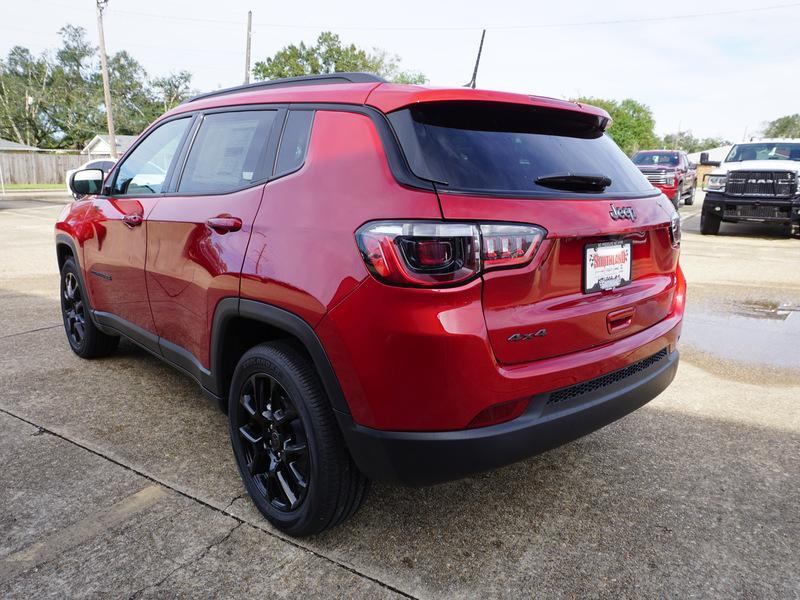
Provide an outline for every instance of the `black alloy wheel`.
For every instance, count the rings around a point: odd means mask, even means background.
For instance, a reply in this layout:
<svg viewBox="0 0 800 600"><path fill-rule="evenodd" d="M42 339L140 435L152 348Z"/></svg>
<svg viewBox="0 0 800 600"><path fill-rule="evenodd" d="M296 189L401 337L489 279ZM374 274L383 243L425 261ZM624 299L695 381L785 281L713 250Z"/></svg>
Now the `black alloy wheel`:
<svg viewBox="0 0 800 600"><path fill-rule="evenodd" d="M85 305L78 280L74 273L67 270L64 274L62 307L67 335L72 346L79 348L83 345L86 335L86 318Z"/></svg>
<svg viewBox="0 0 800 600"><path fill-rule="evenodd" d="M249 473L257 489L273 508L283 512L295 511L305 500L309 485L311 465L306 432L298 412L285 388L273 377L264 373L256 373L249 378L241 389L238 407L237 421L242 424L238 429Z"/></svg>
<svg viewBox="0 0 800 600"><path fill-rule="evenodd" d="M235 459L246 490L258 510L278 529L292 536L312 535L339 524L352 516L367 497L369 482L358 469L349 453L322 382L309 357L295 344L284 340L261 343L251 348L240 358L233 374L228 401L229 430Z"/></svg>
<svg viewBox="0 0 800 600"><path fill-rule="evenodd" d="M63 323L69 344L74 353L83 358L89 359L107 356L113 353L119 342L119 337L107 334L97 328L91 317L91 308L79 274L78 266L73 257L69 257L65 260L61 270L61 303Z"/></svg>

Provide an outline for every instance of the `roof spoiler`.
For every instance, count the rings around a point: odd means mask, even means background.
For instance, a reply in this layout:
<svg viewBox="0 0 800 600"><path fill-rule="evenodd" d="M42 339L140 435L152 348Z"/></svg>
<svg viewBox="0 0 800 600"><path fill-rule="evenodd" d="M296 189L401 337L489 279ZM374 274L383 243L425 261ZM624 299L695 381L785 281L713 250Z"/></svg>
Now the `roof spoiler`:
<svg viewBox="0 0 800 600"><path fill-rule="evenodd" d="M201 94L186 100L184 104L211 97L263 89L270 89L310 85L338 84L349 83L386 83L385 79L374 74L362 72L335 72L335 73L284 78L256 82L232 87Z"/></svg>

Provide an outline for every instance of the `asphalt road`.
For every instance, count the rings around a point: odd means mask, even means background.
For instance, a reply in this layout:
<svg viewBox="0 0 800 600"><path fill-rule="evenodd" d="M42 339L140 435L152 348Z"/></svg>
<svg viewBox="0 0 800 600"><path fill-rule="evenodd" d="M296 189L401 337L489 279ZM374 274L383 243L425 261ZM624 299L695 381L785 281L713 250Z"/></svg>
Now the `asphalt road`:
<svg viewBox="0 0 800 600"><path fill-rule="evenodd" d="M683 265L690 285L679 373L673 385L651 404L599 432L543 455L500 471L429 489L405 489L376 484L364 508L348 523L317 537L296 542L272 530L247 499L233 463L224 417L206 402L193 382L127 343L110 359L83 362L69 351L60 322L52 227L61 206L53 203L0 199L0 540L0 597L304 596L457 598L478 597L643 597L796 598L800 596L800 362L797 348L800 300L800 243L766 227L723 228L720 237L700 237L698 207L684 207Z"/></svg>

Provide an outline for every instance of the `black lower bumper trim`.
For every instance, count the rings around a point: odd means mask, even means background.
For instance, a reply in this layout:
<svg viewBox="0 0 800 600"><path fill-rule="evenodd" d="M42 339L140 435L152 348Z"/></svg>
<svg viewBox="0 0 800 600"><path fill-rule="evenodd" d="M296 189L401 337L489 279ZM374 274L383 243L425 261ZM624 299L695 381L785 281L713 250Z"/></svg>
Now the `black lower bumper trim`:
<svg viewBox="0 0 800 600"><path fill-rule="evenodd" d="M761 222L781 224L800 223L800 204L795 200L777 200L773 198L754 198L732 197L707 194L703 204L703 212L719 217L725 222Z"/></svg>
<svg viewBox="0 0 800 600"><path fill-rule="evenodd" d="M403 432L378 430L361 426L353 422L351 416L337 411L337 415L349 449L358 467L369 478L413 486L434 484L461 478L471 474L494 469L546 451L590 433L634 411L654 398L670 384L677 370L679 354L674 351L647 368L608 386L570 401L548 404L550 393L535 397L526 413L510 422L477 429L437 432Z"/></svg>

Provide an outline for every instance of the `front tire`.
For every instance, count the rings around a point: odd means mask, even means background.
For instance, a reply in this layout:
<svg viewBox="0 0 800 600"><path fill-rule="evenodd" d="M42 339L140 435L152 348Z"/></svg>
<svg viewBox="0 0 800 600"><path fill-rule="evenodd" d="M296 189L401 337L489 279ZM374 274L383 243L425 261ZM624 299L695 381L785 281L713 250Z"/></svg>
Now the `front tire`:
<svg viewBox="0 0 800 600"><path fill-rule="evenodd" d="M696 180L692 185L689 194L684 201L684 205L690 206L694 204L694 199L696 191L696 185L697 187Z"/></svg>
<svg viewBox="0 0 800 600"><path fill-rule="evenodd" d="M92 321L86 294L81 285L81 279L75 259L70 257L64 263L61 270L61 307L64 326L68 341L73 352L82 358L89 359L107 356L114 352L119 342L119 337L107 335L98 329Z"/></svg>
<svg viewBox="0 0 800 600"><path fill-rule="evenodd" d="M230 434L237 466L249 495L260 512L277 528L292 536L313 535L342 522L354 514L366 497L369 482L358 470L348 452L321 382L309 360L287 343L275 342L258 345L246 352L235 369L229 396L229 416Z"/></svg>
<svg viewBox="0 0 800 600"><path fill-rule="evenodd" d="M718 234L721 222L721 218L717 216L702 212L701 215L701 222L700 227L702 235L716 235Z"/></svg>
<svg viewBox="0 0 800 600"><path fill-rule="evenodd" d="M676 191L672 199L672 202L676 210L679 208L682 194L681 186L682 188L682 183L678 183L678 186Z"/></svg>

